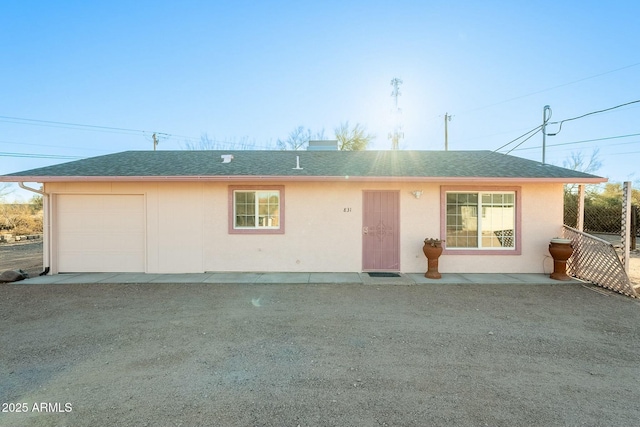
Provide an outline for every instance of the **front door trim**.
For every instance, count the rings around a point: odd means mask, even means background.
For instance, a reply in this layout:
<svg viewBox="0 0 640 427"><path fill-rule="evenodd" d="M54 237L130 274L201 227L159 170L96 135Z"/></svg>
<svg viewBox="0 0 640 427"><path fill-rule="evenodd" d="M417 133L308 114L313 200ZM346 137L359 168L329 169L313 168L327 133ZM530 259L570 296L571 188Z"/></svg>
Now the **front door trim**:
<svg viewBox="0 0 640 427"><path fill-rule="evenodd" d="M400 271L400 190L363 190L362 247L362 271ZM374 207L379 205L379 209Z"/></svg>

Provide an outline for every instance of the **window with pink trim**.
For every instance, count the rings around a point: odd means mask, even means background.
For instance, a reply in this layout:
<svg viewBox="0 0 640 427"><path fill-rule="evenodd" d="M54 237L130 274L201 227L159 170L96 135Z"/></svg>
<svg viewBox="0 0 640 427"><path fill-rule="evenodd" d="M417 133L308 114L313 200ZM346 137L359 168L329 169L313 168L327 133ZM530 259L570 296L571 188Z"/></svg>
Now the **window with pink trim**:
<svg viewBox="0 0 640 427"><path fill-rule="evenodd" d="M445 246L449 253L463 252L468 253L483 253L518 254L520 249L519 214L519 206L518 193L515 189L507 191L503 189L472 190L458 189L452 190L445 190L443 195L444 215Z"/></svg>
<svg viewBox="0 0 640 427"><path fill-rule="evenodd" d="M229 190L230 211L229 232L239 234L277 234L284 233L284 214L283 210L284 198L284 191L282 186L267 187L265 186L255 186L251 187L241 186L231 186Z"/></svg>

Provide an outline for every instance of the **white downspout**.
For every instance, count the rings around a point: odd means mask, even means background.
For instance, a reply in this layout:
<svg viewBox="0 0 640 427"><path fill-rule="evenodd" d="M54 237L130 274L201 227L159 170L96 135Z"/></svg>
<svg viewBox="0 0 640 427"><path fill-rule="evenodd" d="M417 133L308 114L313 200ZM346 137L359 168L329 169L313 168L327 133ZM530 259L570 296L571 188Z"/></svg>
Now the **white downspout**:
<svg viewBox="0 0 640 427"><path fill-rule="evenodd" d="M43 196L43 263L44 271L39 275L45 275L49 274L51 265L50 260L50 256L51 252L50 248L51 242L51 229L50 206L51 206L49 194L43 191L25 186L23 182L18 182L19 188L39 194Z"/></svg>

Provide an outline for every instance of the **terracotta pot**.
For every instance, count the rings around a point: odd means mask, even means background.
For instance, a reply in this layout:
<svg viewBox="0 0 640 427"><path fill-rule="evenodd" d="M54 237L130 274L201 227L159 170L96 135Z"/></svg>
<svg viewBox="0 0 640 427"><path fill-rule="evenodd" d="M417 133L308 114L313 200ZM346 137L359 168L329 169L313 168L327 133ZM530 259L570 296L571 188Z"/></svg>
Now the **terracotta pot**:
<svg viewBox="0 0 640 427"><path fill-rule="evenodd" d="M574 251L570 242L559 242L559 239L552 239L549 245L549 252L554 260L554 271L549 277L556 280L571 280L571 277L566 274L566 263Z"/></svg>
<svg viewBox="0 0 640 427"><path fill-rule="evenodd" d="M423 247L423 251L428 260L428 269L426 273L425 272L425 277L432 279L439 279L442 277L438 270L438 259L442 253L443 249L440 241L432 244L430 243L425 243Z"/></svg>

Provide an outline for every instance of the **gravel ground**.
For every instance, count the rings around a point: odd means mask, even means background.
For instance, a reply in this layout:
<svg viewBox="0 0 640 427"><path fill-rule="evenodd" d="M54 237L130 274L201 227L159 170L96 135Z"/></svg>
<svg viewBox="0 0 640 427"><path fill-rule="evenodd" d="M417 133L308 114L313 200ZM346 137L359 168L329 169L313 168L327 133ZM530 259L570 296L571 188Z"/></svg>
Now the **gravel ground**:
<svg viewBox="0 0 640 427"><path fill-rule="evenodd" d="M485 285L366 286L362 285L27 285L21 283L0 286L0 404L0 426L524 426L630 426L640 424L640 301L577 284L505 286Z"/></svg>
<svg viewBox="0 0 640 427"><path fill-rule="evenodd" d="M27 285L19 283L0 286L0 426L332 426L425 426L623 426L640 425L640 332L640 302L594 287L563 283L543 286L453 285L403 286L322 285ZM41 270L41 242L0 245L0 271L21 267L35 277ZM640 277L639 258L635 252L630 276Z"/></svg>
<svg viewBox="0 0 640 427"><path fill-rule="evenodd" d="M42 240L29 240L25 242L17 242L9 244L0 244L0 273L7 270L14 270L21 269L29 274L30 277L37 277L43 270L42 245Z"/></svg>

